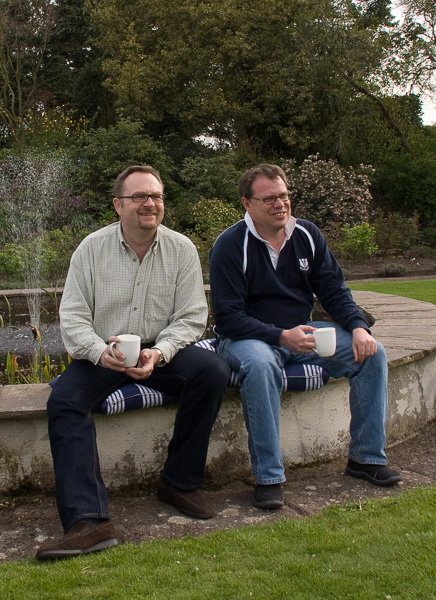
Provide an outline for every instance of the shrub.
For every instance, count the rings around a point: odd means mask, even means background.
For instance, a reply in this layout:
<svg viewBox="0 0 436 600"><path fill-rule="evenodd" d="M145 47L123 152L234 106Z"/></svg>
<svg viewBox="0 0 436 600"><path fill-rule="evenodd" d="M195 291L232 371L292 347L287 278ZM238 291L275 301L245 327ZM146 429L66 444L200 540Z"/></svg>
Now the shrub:
<svg viewBox="0 0 436 600"><path fill-rule="evenodd" d="M348 226L348 225L342 228L343 234L343 239L341 245L343 252L356 263L363 263L365 259L369 258L377 252L378 248L377 244L375 242L375 229L367 223L363 223L362 225L353 227Z"/></svg>
<svg viewBox="0 0 436 600"><path fill-rule="evenodd" d="M150 164L158 170L165 184L165 191L170 198L173 183L171 177L174 167L172 162L159 143L141 131L140 123L123 120L113 127L95 129L85 135L79 163L79 183L88 201L89 210L97 217L109 210L114 211L112 202L113 198L113 184L119 173L132 164Z"/></svg>
<svg viewBox="0 0 436 600"><path fill-rule="evenodd" d="M202 264L205 277L207 280L208 262L208 258L210 250L216 239L224 230L242 218L243 212L241 207L240 211L231 205L215 198L210 200L202 198L192 206L191 214L192 218L192 229L185 231L185 233L196 245Z"/></svg>
<svg viewBox="0 0 436 600"><path fill-rule="evenodd" d="M77 111L73 110L63 105L42 111L28 110L23 119L23 126L26 133L24 142L27 147L38 148L67 148L82 137L88 126L86 118L78 115Z"/></svg>
<svg viewBox="0 0 436 600"><path fill-rule="evenodd" d="M46 230L65 229L70 229L78 231L84 228L91 228L93 223L92 216L87 211L87 201L81 196L77 196L69 189L62 189L58 191L57 200L46 220Z"/></svg>
<svg viewBox="0 0 436 600"><path fill-rule="evenodd" d="M390 263L381 267L377 272L380 277L399 277L404 275L407 271L406 265L395 263Z"/></svg>
<svg viewBox="0 0 436 600"><path fill-rule="evenodd" d="M394 156L389 159L384 166L377 170L375 181L375 185L392 208L410 218L418 212L420 218L422 241L434 246L436 241L436 158L434 153L414 158L408 155Z"/></svg>
<svg viewBox="0 0 436 600"><path fill-rule="evenodd" d="M369 167L363 167L358 171L352 168L345 170L334 160L322 160L316 155L307 158L298 169L293 161L285 161L283 167L288 178L294 215L312 221L327 234L333 235L334 231L345 225L353 226L369 221L372 214L372 197L369 190L370 181L368 176L373 170Z"/></svg>
<svg viewBox="0 0 436 600"><path fill-rule="evenodd" d="M405 254L409 248L416 244L419 232L419 215L415 212L413 216L409 217L396 212L384 215L378 210L376 218L373 223L376 233L376 242L380 250L389 255L394 256Z"/></svg>
<svg viewBox="0 0 436 600"><path fill-rule="evenodd" d="M8 242L0 252L0 274L6 277L14 277L21 272L21 261L19 256L17 252L17 245Z"/></svg>
<svg viewBox="0 0 436 600"><path fill-rule="evenodd" d="M77 231L67 227L63 227L62 230L58 229L52 230L45 233L44 238L45 247L51 251L51 258L47 265L46 276L50 278L53 283L65 278L67 274L71 257L74 251L79 244L90 231L87 229L81 229Z"/></svg>
<svg viewBox="0 0 436 600"><path fill-rule="evenodd" d="M55 230L43 233L37 238L25 244L7 244L0 252L0 275L4 278L18 280L23 284L28 284L37 286L41 285L40 278L53 283L65 278L68 270L71 256L78 244L89 233L88 229L75 232L65 226L62 230Z"/></svg>
<svg viewBox="0 0 436 600"><path fill-rule="evenodd" d="M208 157L202 157L188 158L184 160L182 169L180 175L182 181L197 198L216 198L239 206L240 200L238 193L238 182L242 173L235 164L237 160L237 154L229 151L224 153Z"/></svg>
<svg viewBox="0 0 436 600"><path fill-rule="evenodd" d="M35 278L46 278L50 270L50 264L55 259L55 254L41 238L37 238L26 244L7 244L0 253L0 274L4 277L9 277L17 278L24 283L31 287L38 284Z"/></svg>
<svg viewBox="0 0 436 600"><path fill-rule="evenodd" d="M436 247L433 247L425 245L413 245L408 252L409 257L420 258L436 258Z"/></svg>

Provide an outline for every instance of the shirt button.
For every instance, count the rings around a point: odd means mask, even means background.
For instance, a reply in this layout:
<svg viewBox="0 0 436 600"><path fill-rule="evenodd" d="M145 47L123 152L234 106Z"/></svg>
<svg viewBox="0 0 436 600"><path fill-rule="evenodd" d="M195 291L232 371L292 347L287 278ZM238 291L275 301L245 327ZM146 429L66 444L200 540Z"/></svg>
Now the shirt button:
<svg viewBox="0 0 436 600"><path fill-rule="evenodd" d="M137 307L134 307L133 310L136 311L137 309Z"/></svg>
<svg viewBox="0 0 436 600"><path fill-rule="evenodd" d="M138 281L137 286L140 286L141 284L141 282L139 282Z"/></svg>

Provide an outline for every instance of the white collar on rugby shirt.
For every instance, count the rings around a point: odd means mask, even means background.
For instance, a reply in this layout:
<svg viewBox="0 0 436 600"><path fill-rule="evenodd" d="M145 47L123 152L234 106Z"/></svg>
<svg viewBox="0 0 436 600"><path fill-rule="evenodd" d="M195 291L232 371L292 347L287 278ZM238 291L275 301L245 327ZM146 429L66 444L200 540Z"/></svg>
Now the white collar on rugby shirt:
<svg viewBox="0 0 436 600"><path fill-rule="evenodd" d="M251 217L247 211L244 216L245 223L246 223L249 230L254 236L265 244L267 248L273 265L275 269L277 268L279 253L272 247L268 241L263 239L258 233L256 229L253 221ZM285 238L282 245L280 251L291 237L296 225L296 221L295 217L291 216L285 226Z"/></svg>

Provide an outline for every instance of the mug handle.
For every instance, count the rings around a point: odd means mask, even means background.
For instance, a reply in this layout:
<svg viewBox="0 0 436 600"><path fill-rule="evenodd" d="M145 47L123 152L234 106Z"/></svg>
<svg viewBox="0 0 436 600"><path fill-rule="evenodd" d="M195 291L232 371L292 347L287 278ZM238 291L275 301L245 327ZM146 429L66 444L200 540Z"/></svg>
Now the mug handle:
<svg viewBox="0 0 436 600"><path fill-rule="evenodd" d="M115 346L117 342L114 342L114 341L110 343L109 347L109 351L113 358L117 359L118 358L114 355L113 350L112 351L114 344Z"/></svg>

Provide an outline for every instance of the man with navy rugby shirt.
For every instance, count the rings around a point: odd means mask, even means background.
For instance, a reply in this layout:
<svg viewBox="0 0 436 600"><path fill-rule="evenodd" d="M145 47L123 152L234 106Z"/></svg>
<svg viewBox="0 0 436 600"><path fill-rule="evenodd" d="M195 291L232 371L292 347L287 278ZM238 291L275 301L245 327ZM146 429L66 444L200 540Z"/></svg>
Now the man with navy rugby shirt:
<svg viewBox="0 0 436 600"><path fill-rule="evenodd" d="M292 217L286 176L282 169L275 165L261 164L246 171L240 179L239 190L246 213L244 219L227 229L215 242L210 255L210 276L213 314L218 338L217 351L239 375L243 408L253 471L257 481L254 493L254 505L265 510L283 507L281 484L285 479L279 440L280 398L282 387L282 368L287 362L312 364L324 367L334 378L347 377L350 383L351 438L346 473L382 486L392 485L401 481L401 474L386 466L385 441L385 424L387 412L387 362L384 347L372 337L364 314L358 309L344 280L342 272L319 229L312 222ZM315 329L332 325L336 328L337 348L333 357L320 357L314 352L315 342L312 333ZM335 323L310 322L314 293Z"/></svg>

